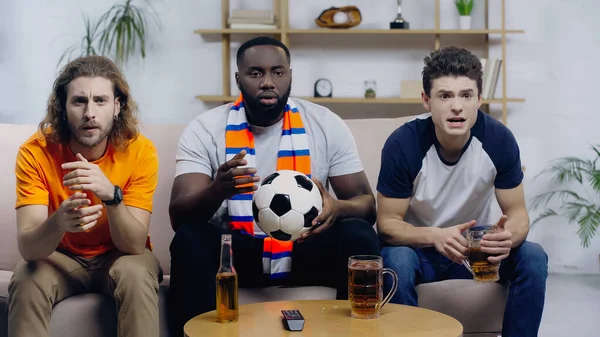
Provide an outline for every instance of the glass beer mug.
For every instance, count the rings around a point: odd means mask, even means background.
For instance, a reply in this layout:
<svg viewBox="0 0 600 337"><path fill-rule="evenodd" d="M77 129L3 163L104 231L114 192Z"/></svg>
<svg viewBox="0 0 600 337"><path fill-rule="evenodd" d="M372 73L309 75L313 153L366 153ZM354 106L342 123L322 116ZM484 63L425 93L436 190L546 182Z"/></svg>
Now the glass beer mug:
<svg viewBox="0 0 600 337"><path fill-rule="evenodd" d="M483 283L488 282L495 282L499 280L499 270L500 262L493 263L488 260L489 254L481 251L480 242L485 234L492 233L496 230L494 226L477 226L468 229L466 234L468 242L469 252L468 259L462 262L474 276L474 281Z"/></svg>
<svg viewBox="0 0 600 337"><path fill-rule="evenodd" d="M388 268L383 268L382 256L370 255L358 255L349 257L348 266L348 276L349 298L351 309L351 317L355 318L372 319L380 317L380 311L383 306L388 303L391 298L396 292L398 283L398 276L394 271ZM387 273L392 276L393 282L390 292L383 299L383 275Z"/></svg>

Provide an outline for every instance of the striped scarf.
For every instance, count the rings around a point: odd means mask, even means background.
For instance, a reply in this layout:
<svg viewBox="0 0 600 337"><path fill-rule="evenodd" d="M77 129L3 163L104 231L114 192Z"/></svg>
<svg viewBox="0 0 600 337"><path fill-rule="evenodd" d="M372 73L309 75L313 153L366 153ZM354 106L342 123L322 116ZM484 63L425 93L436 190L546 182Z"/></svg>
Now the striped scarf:
<svg viewBox="0 0 600 337"><path fill-rule="evenodd" d="M290 274L293 242L289 241L280 241L267 236L254 222L252 212L252 192L242 194L238 194L227 200L228 212L232 228L243 233L264 239L262 261L264 274L269 274L271 279L283 279ZM284 112L282 134L278 154L276 170L294 170L311 177L310 156L307 137L299 111L292 100L288 99ZM254 138L247 120L242 96L241 94L231 107L229 112L225 135L226 159L228 161L241 151L246 150L247 167L256 167L254 142Z"/></svg>

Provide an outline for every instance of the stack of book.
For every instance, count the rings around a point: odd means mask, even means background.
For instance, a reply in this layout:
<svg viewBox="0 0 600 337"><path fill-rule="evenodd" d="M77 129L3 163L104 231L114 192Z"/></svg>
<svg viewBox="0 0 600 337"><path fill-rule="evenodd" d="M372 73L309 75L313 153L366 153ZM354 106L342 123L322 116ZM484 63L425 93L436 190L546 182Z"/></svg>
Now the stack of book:
<svg viewBox="0 0 600 337"><path fill-rule="evenodd" d="M482 62L483 72L482 97L482 99L492 99L494 98L497 85L500 73L502 61L501 59L487 59L483 58L479 60Z"/></svg>
<svg viewBox="0 0 600 337"><path fill-rule="evenodd" d="M276 29L277 26L275 17L272 10L261 10L239 9L233 9L229 18L228 19L228 24L230 29Z"/></svg>

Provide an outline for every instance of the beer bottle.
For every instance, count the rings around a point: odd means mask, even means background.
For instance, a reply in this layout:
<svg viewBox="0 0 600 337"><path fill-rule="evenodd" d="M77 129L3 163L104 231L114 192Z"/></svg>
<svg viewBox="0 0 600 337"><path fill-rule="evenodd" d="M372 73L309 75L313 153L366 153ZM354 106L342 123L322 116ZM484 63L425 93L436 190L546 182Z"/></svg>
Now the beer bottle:
<svg viewBox="0 0 600 337"><path fill-rule="evenodd" d="M217 321L223 323L236 322L239 316L238 299L238 278L233 263L232 240L231 234L223 234L221 237L221 260L219 269L216 276L216 303Z"/></svg>

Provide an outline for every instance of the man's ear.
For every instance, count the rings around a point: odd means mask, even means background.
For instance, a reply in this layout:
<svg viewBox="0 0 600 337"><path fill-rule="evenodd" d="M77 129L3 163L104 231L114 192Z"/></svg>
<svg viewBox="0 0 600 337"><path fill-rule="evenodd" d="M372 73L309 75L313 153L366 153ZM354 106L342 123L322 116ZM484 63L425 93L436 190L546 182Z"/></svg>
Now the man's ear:
<svg viewBox="0 0 600 337"><path fill-rule="evenodd" d="M235 84L237 85L238 89L240 89L241 91L240 86L240 74L237 70L235 73Z"/></svg>
<svg viewBox="0 0 600 337"><path fill-rule="evenodd" d="M120 99L118 96L115 100L115 107L114 111L115 111L114 115L115 119L117 116L118 118L121 111L121 106Z"/></svg>
<svg viewBox="0 0 600 337"><path fill-rule="evenodd" d="M430 99L423 90L421 93L421 96L424 108L428 111L431 111Z"/></svg>
<svg viewBox="0 0 600 337"><path fill-rule="evenodd" d="M239 90L240 89L241 91L240 83L240 79L239 72L236 71L235 74L235 78L236 84Z"/></svg>

